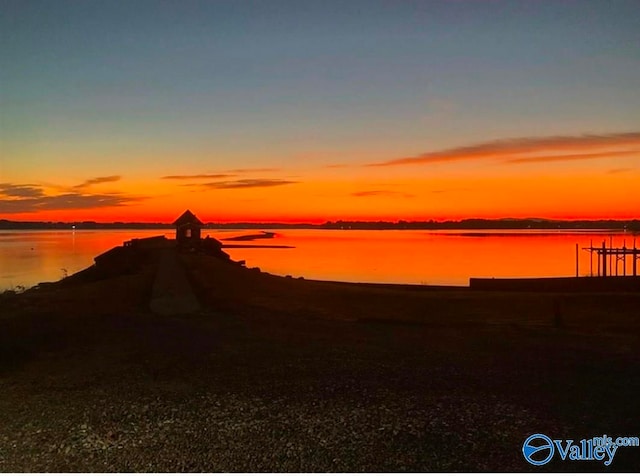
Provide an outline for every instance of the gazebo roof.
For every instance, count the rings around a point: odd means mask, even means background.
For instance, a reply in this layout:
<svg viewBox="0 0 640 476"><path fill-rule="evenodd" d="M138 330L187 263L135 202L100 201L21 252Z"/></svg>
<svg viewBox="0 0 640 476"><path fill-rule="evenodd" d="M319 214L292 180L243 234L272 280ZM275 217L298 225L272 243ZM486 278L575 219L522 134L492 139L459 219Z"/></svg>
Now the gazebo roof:
<svg viewBox="0 0 640 476"><path fill-rule="evenodd" d="M186 210L180 217L176 219L173 225L177 226L192 225L194 224L199 225L204 225L190 210Z"/></svg>

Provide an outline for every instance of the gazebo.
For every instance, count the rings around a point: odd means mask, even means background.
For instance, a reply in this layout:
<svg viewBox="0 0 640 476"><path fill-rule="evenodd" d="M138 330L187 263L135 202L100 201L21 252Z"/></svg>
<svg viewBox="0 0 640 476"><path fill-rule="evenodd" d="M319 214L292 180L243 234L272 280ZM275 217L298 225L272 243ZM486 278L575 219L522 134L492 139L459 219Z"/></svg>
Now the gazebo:
<svg viewBox="0 0 640 476"><path fill-rule="evenodd" d="M199 244L201 239L201 229L204 224L189 210L187 210L173 223L176 228L176 239L178 246L191 246Z"/></svg>

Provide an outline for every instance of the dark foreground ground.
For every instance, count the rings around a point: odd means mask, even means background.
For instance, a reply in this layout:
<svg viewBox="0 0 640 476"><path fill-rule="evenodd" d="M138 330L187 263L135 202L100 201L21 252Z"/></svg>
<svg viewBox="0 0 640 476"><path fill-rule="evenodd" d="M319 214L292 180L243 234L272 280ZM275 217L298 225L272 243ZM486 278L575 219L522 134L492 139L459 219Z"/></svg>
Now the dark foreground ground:
<svg viewBox="0 0 640 476"><path fill-rule="evenodd" d="M555 460L540 469L526 464L520 451L525 438L534 432L574 441L598 435L640 436L640 294L565 294L499 293L323 283L274 277L205 257L182 256L188 277L204 309L191 315L157 316L148 311L154 272L153 258L133 274L97 280L91 271L57 284L18 295L0 294L0 470L9 471L485 471L569 470L574 471L640 471L640 448L620 448L608 469L599 462L569 463Z"/></svg>

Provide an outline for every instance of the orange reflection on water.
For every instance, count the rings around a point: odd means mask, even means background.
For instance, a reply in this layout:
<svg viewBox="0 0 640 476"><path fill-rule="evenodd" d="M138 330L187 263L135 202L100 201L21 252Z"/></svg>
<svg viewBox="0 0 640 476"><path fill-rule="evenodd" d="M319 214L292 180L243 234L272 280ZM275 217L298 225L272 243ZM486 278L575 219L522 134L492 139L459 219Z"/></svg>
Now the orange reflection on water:
<svg viewBox="0 0 640 476"><path fill-rule="evenodd" d="M315 230L281 230L273 240L258 240L255 244L292 244L296 249L229 249L232 258L246 260L249 267L257 266L266 271L281 275L302 276L306 278L368 282L467 285L470 277L534 277L575 276L575 244L579 245L579 272L582 277L590 274L590 254L581 248L599 244L613 236L613 244L621 246L624 239L629 247L633 242L632 235L592 233L540 232L466 232ZM217 233L217 238L223 238L227 233ZM596 259L594 255L593 272L596 273ZM627 263L627 271L631 270L630 258Z"/></svg>
<svg viewBox="0 0 640 476"><path fill-rule="evenodd" d="M0 231L0 290L14 288L20 286L30 287L41 282L55 281L92 265L94 257L132 238L153 236L172 233L168 230L70 230L17 231Z"/></svg>
<svg viewBox="0 0 640 476"><path fill-rule="evenodd" d="M446 232L411 231L311 230L279 230L273 239L227 243L257 245L292 245L292 249L226 249L233 259L246 261L249 267L258 267L273 274L316 279L362 282L468 285L469 277L526 277L575 276L575 244L579 245L579 268L581 276L590 275L590 254L581 249L590 245L601 246L603 241L619 246L633 247L633 235L619 234L553 231L548 232L526 231L516 232L468 231ZM173 230L50 230L46 231L0 231L0 290L17 286L32 286L40 282L58 280L66 273L70 274L92 265L94 257L129 239L160 235L173 237ZM256 230L204 230L204 236L208 234L222 240L236 235L255 234ZM627 257L627 274L632 270L631 257ZM597 271L597 262L594 255L593 272ZM620 274L623 266L619 261L618 265Z"/></svg>

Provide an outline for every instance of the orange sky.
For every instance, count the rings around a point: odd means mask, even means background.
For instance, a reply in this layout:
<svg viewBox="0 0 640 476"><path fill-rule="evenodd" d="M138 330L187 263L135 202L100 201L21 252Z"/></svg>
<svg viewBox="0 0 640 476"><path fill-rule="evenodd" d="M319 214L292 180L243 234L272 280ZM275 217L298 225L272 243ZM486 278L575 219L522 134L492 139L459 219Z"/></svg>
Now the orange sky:
<svg viewBox="0 0 640 476"><path fill-rule="evenodd" d="M0 183L2 217L17 220L72 221L171 221L188 207L204 220L226 222L245 221L319 222L339 219L378 220L411 220L519 217L637 219L640 201L637 185L640 181L640 132L594 136L529 138L488 142L431 152L413 157L370 162L362 160L349 164L308 167L294 165L236 169L185 169L177 165L160 169L154 178L141 174L88 177L78 175L73 183L60 172L32 169L18 172L12 182Z"/></svg>

